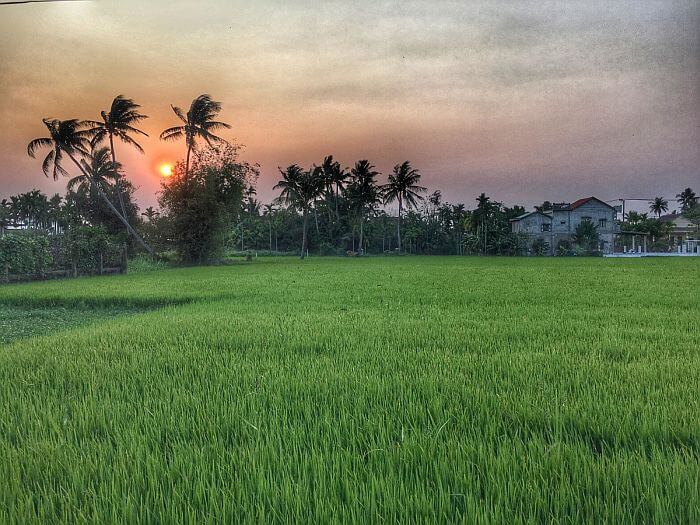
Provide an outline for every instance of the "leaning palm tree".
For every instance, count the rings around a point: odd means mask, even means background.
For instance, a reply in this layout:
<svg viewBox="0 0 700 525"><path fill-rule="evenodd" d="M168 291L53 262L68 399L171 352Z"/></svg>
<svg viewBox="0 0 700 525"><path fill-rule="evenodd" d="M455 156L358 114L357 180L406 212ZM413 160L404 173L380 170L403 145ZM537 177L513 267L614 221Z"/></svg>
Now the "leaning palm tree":
<svg viewBox="0 0 700 525"><path fill-rule="evenodd" d="M114 141L115 137L123 142L136 148L140 153L144 153L143 148L130 136L135 134L147 137L146 133L134 127L140 122L148 117L139 112L140 105L122 95L118 95L112 102L109 112L101 111L102 121L86 121L91 127L90 131L93 135L92 141L97 144L103 140L108 139L112 163L116 164ZM122 215L126 218L127 214L121 188L121 174L117 171L115 185Z"/></svg>
<svg viewBox="0 0 700 525"><path fill-rule="evenodd" d="M282 177L273 188L282 190L278 201L302 211L302 242L300 258L304 259L307 247L308 216L312 205L318 197L322 195L324 188L323 179L319 168L314 168L305 172L299 165L294 164L289 166L284 170L279 168Z"/></svg>
<svg viewBox="0 0 700 525"><path fill-rule="evenodd" d="M191 151L195 149L197 139L203 139L210 147L215 143L227 143L224 139L213 134L212 132L223 128L228 129L232 126L226 123L213 120L221 110L221 103L212 100L209 94L203 94L192 101L190 108L186 114L178 107L171 105L174 113L185 125L168 128L161 133L160 139L166 141L185 138L187 149L185 169L185 178L189 173Z"/></svg>
<svg viewBox="0 0 700 525"><path fill-rule="evenodd" d="M383 186L385 204L395 200L398 202L397 231L398 251L401 252L401 218L402 206L404 201L408 209L417 207L417 201L424 199L419 193L425 192L426 188L419 185L421 176L418 170L413 169L409 161L406 161L401 164L397 164L393 169L393 173L389 175L387 184Z"/></svg>
<svg viewBox="0 0 700 525"><path fill-rule="evenodd" d="M359 253L363 253L364 228L363 228L366 215L371 214L377 206L382 200L382 189L376 183L376 176L381 174L376 171L374 166L367 160L359 160L351 170L351 181L347 187L347 195L358 216L360 225L359 246Z"/></svg>
<svg viewBox="0 0 700 525"><path fill-rule="evenodd" d="M668 201L660 197L656 197L650 204L649 208L651 212L655 213L657 216L659 219L662 213L668 211Z"/></svg>
<svg viewBox="0 0 700 525"><path fill-rule="evenodd" d="M59 175L70 176L62 164L65 155L72 161L83 175L87 177L91 184L112 211L145 250L152 255L153 251L132 227L123 215L113 205L99 184L96 184L80 161L81 157L90 157L88 150L90 143L91 132L85 122L74 119L67 120L49 119L45 118L43 121L49 132L49 137L43 137L32 140L28 145L27 152L34 159L38 148L49 147L51 149L42 162L42 169L47 178L51 172L55 181Z"/></svg>
<svg viewBox="0 0 700 525"><path fill-rule="evenodd" d="M695 192L691 188L687 188L680 193L676 195L677 202L681 205L681 212L683 213L689 210L695 206L698 202L698 198Z"/></svg>

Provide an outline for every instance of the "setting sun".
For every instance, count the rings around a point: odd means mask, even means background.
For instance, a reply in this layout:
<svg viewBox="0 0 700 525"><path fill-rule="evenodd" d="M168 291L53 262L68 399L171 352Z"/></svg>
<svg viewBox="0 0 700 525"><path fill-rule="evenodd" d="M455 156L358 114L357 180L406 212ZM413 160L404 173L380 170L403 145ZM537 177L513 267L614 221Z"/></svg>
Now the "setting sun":
<svg viewBox="0 0 700 525"><path fill-rule="evenodd" d="M164 177L169 177L172 175L173 171L173 166L170 164L164 164L159 167L160 174Z"/></svg>

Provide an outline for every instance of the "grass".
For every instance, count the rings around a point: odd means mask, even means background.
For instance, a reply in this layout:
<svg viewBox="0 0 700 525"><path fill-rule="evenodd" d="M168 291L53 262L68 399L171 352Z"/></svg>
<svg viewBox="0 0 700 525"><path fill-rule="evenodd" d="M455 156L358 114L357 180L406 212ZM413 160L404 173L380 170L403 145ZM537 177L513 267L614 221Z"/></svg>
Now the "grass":
<svg viewBox="0 0 700 525"><path fill-rule="evenodd" d="M142 274L0 287L0 309L123 309L120 313L44 335L42 330L0 348L0 523L151 522L478 523L700 523L700 294L700 260L669 260L409 258L371 259L260 259L248 265L162 270Z"/></svg>

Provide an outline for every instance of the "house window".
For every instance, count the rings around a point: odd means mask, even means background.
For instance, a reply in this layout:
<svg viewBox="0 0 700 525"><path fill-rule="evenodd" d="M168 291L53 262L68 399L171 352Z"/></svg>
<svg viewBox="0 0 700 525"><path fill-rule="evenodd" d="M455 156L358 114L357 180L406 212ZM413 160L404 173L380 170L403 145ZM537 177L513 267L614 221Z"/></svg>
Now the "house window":
<svg viewBox="0 0 700 525"><path fill-rule="evenodd" d="M603 218L602 217L599 221L598 227L601 229L606 229L607 227L607 219Z"/></svg>
<svg viewBox="0 0 700 525"><path fill-rule="evenodd" d="M541 226L541 231L544 232L550 232L551 230L551 223L543 223Z"/></svg>

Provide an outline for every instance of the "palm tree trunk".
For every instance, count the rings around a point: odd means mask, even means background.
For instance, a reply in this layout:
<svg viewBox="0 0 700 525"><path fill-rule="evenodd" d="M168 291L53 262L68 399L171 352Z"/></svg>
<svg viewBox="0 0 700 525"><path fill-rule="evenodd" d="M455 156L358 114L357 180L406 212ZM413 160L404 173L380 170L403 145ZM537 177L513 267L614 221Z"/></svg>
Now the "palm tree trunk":
<svg viewBox="0 0 700 525"><path fill-rule="evenodd" d="M397 228L397 233L398 249L399 255L401 252L401 221L402 201L401 196L399 196L398 199L398 205Z"/></svg>
<svg viewBox="0 0 700 525"><path fill-rule="evenodd" d="M317 234L317 236L320 235L317 211L316 203L314 200L314 214L315 226Z"/></svg>
<svg viewBox="0 0 700 525"><path fill-rule="evenodd" d="M123 197L120 183L121 177L119 173L115 169L115 185L122 215L126 220L127 215ZM116 161L114 145L113 140L113 135L110 131L109 135L110 147L112 161L116 169Z"/></svg>
<svg viewBox="0 0 700 525"><path fill-rule="evenodd" d="M139 244L152 256L154 255L154 251L140 236L131 226L128 221L124 218L114 206L104 192L99 183L92 178L83 168L77 160L72 154L68 153L69 156L86 178L90 181L92 186L97 190L99 195L106 203L110 209L120 220L126 227L128 232L132 234Z"/></svg>
<svg viewBox="0 0 700 525"><path fill-rule="evenodd" d="M303 229L302 244L300 258L303 260L305 257L306 248L307 240L307 223L308 215L307 210L308 209L304 208L303 213Z"/></svg>
<svg viewBox="0 0 700 525"><path fill-rule="evenodd" d="M271 253L272 251L272 222L270 219L269 224L269 249Z"/></svg>
<svg viewBox="0 0 700 525"><path fill-rule="evenodd" d="M186 165L185 178L187 178L189 173L190 159L190 155L192 147L191 141L188 141L188 145L186 157Z"/></svg>
<svg viewBox="0 0 700 525"><path fill-rule="evenodd" d="M339 196L339 184L336 183L335 200L335 206L336 218L338 222L340 221L339 214L339 208L338 204Z"/></svg>
<svg viewBox="0 0 700 525"><path fill-rule="evenodd" d="M363 255L363 217L361 214L360 219L360 231L359 240L358 253Z"/></svg>

